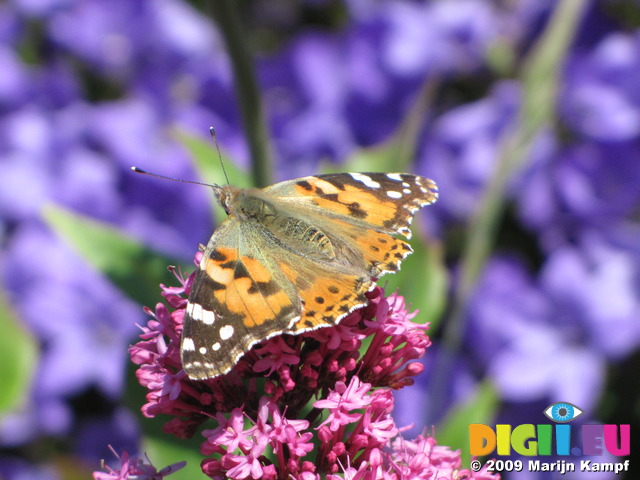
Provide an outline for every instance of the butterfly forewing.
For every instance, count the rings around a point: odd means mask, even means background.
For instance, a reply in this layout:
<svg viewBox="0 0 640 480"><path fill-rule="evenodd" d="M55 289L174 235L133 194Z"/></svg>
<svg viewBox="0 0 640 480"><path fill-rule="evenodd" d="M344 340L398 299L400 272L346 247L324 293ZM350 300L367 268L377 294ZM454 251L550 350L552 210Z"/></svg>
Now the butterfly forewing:
<svg viewBox="0 0 640 480"><path fill-rule="evenodd" d="M283 275L273 269L272 265L266 261L258 240L253 233L250 225L242 224L235 218L229 217L214 234L204 253L190 294L184 321L181 352L183 367L191 379L202 379L211 378L228 372L244 353L259 341L284 331L299 317L301 309L297 294L282 281Z"/></svg>
<svg viewBox="0 0 640 480"><path fill-rule="evenodd" d="M432 180L412 174L392 173L337 173L302 178L279 183L264 189L275 196L282 197L283 201L314 208L320 211L322 215L335 217L342 216L357 224L391 233L400 233L410 238L409 226L415 213L420 207L436 202L438 195L437 186Z"/></svg>
<svg viewBox="0 0 640 480"><path fill-rule="evenodd" d="M184 369L192 380L211 378L228 372L254 344L280 333L298 333L334 324L354 309L367 303L365 293L374 286L374 279L383 274L397 271L402 261L411 251L409 244L395 233L410 239L409 227L415 211L437 199L437 188L432 180L409 174L365 173L343 173L306 177L279 183L261 190L242 190L230 188L216 193L225 200L229 216L214 233L205 251L195 279L185 315L181 352Z"/></svg>

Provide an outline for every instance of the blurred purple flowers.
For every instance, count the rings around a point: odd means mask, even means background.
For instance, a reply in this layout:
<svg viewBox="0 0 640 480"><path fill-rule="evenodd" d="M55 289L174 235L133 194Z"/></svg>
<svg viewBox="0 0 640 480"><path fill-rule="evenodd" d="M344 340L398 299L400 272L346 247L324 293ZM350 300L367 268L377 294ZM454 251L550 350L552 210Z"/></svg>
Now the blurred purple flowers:
<svg viewBox="0 0 640 480"><path fill-rule="evenodd" d="M64 452L92 465L109 454L106 444L137 453L140 431L132 413L121 406L127 346L143 318L137 306L87 264L43 220L43 209L52 203L109 224L160 251L187 259L195 244L206 240L212 228L206 191L162 182L141 182L128 172L132 163L177 178L196 176L184 147L170 136L175 128L203 136L213 124L223 151L246 167L249 161L236 105L231 69L216 26L192 5L181 0L11 0L0 5L0 267L3 289L19 318L41 348L36 370L25 406L0 416L0 477L62 478L50 458L39 454L42 442L66 439ZM492 256L478 282L460 335L463 340L446 387L449 406L466 399L484 378L496 385L504 408L496 414L517 424L540 412L534 406L561 400L578 404L588 415L638 421L634 414L599 408L604 398L627 398L611 379L623 372L635 378L640 372L636 354L640 341L640 260L638 210L640 203L640 30L633 21L640 9L633 1L607 0L591 3L577 37L564 61L554 124L536 138L524 168L510 180L506 214ZM436 179L443 195L428 217L429 233L444 244L454 283L462 235L495 173L495 162L523 101L518 69L558 2L532 0L436 2L349 0L339 7L330 2L261 5L247 11L252 43L265 49L256 53L260 86L267 106L279 180L313 173L322 160L341 162L362 147L378 147L397 132L426 84L434 93L421 115L413 170ZM148 416L171 410L188 390L200 399L204 393L187 386L178 366L164 371L147 362L141 378L154 393L144 410ZM280 376L270 396L284 395L296 380L286 371L300 353L283 341L260 352L252 374ZM448 412L427 415L429 368L413 388L400 391L394 401L420 428L438 422ZM175 328L180 305L169 304L175 311L156 309L157 326L145 331L159 356L167 353L161 339ZM290 410L256 403L253 429L274 427ZM281 443L304 452L306 426L277 424ZM428 437L407 445L431 459L449 456ZM192 434L202 418L172 422L167 427L175 433ZM238 442L262 442L256 431L237 426ZM374 374L391 384L396 360L386 356L389 364ZM359 420L362 430L381 431L373 416L365 421L364 407ZM439 355L439 331L435 331L431 353ZM360 465L341 465L355 477ZM210 405L226 401L210 393ZM184 414L195 404L178 403ZM345 342L339 335L322 341ZM36 456L43 465L27 465Z"/></svg>

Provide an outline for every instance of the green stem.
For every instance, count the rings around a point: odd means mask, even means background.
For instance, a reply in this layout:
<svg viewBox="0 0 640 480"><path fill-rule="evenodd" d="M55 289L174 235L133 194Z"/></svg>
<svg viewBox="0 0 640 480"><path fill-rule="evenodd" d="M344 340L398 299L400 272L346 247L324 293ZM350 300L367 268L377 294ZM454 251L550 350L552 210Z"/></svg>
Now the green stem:
<svg viewBox="0 0 640 480"><path fill-rule="evenodd" d="M391 147L389 150L393 156L393 160L388 163L399 171L407 171L414 162L420 138L420 134L427 120L436 90L440 83L440 78L433 79L429 78L421 87L408 113L390 141Z"/></svg>
<svg viewBox="0 0 640 480"><path fill-rule="evenodd" d="M466 329L465 321L468 316L468 303L494 243L495 235L504 210L506 189L509 178L526 160L533 142L537 135L552 123L555 112L560 69L582 13L587 4L587 0L561 0L557 5L553 15L542 36L523 64L521 75L523 101L516 124L503 138L495 171L469 229L466 246L461 260L461 277L453 302L450 317L444 326L442 357L436 369L431 387L432 413L436 415L445 408L445 392L443 388L452 372L453 364L462 344L462 336Z"/></svg>
<svg viewBox="0 0 640 480"><path fill-rule="evenodd" d="M239 105L243 126L247 137L251 158L251 170L254 186L263 187L272 183L271 160L268 131L263 107L250 52L247 42L247 35L244 31L240 19L237 0L215 0L209 4L226 44L234 73L237 101Z"/></svg>

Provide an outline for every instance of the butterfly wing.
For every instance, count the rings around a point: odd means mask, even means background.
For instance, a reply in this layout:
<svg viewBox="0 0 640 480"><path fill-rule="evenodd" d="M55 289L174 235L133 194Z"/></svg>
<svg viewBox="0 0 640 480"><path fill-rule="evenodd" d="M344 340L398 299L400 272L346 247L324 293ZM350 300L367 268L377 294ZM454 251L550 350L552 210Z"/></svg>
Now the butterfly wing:
<svg viewBox="0 0 640 480"><path fill-rule="evenodd" d="M256 232L254 226L230 219L222 223L212 237L200 263L185 312L181 348L182 366L191 379L208 379L227 373L253 345L278 334L300 332L334 324L356 308L367 303L365 295L374 285L369 277L355 274L342 267L334 267L330 264L319 264L300 252L292 251Z"/></svg>
<svg viewBox="0 0 640 480"><path fill-rule="evenodd" d="M186 309L183 329L181 351L183 367L191 379L207 379L226 373L253 344L287 328L295 318L299 318L301 307L297 296L290 286L283 284L279 275L264 262L263 249L254 244L254 235L250 232L251 226L243 223L236 218L230 217L220 225L211 238L200 263Z"/></svg>
<svg viewBox="0 0 640 480"><path fill-rule="evenodd" d="M267 222L243 221L232 214L214 233L203 255L185 313L181 352L183 367L191 379L208 379L228 372L254 344L280 333L298 333L334 324L354 309L367 303L365 295L374 285L372 278L398 270L400 263L412 250L407 242L392 236L397 233L410 238L409 226L415 211L438 198L433 181L415 175L370 173L366 174L333 174L302 178L277 184L260 191L246 191L252 198L269 202L277 213Z"/></svg>
<svg viewBox="0 0 640 480"><path fill-rule="evenodd" d="M417 175L400 173L336 173L305 177L279 183L263 189L282 201L300 206L304 205L318 212L319 215L343 220L367 228L392 234L398 233L410 240L411 234L409 227L415 212L424 206L436 202L438 195L437 186L432 180Z"/></svg>
<svg viewBox="0 0 640 480"><path fill-rule="evenodd" d="M264 190L278 199L282 204L290 206L289 214L313 219L313 223L325 231L344 254L358 268L375 278L398 270L402 261L412 250L407 242L392 235L399 234L408 240L411 236L410 225L417 209L436 201L438 194L436 184L431 180L417 175L393 173L338 173L306 177L276 184Z"/></svg>

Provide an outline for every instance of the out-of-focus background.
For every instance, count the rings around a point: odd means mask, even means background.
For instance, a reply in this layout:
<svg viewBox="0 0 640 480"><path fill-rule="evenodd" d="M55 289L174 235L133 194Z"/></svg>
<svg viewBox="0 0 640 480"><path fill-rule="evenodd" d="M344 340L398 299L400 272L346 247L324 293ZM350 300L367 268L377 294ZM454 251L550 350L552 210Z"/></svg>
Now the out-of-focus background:
<svg viewBox="0 0 640 480"><path fill-rule="evenodd" d="M640 4L633 0L475 0L407 1L253 0L238 2L242 43L251 52L267 125L273 182L330 170L411 171L435 179L440 188L440 201L420 213L413 242L416 252L389 283L422 311L415 321L430 322L433 344L424 359L425 373L396 396L397 423L435 432L438 442L463 449L467 423L551 424L542 411L553 402L571 402L585 412L577 422L631 424L634 451L627 476L587 473L560 475L526 472L505 474L503 478L638 478L637 436L640 430ZM146 318L141 307L161 301L157 284L172 281L164 266L171 263L189 268L198 243L206 243L215 225L209 189L132 174L131 165L178 178L224 183L208 128L213 125L233 183L249 185L252 160L237 97L246 98L249 78L235 78L226 37L217 26L216 2L177 0L7 0L0 5L0 479L85 479L114 448L167 454L151 460L162 468L181 447L168 442L138 413L142 400L126 352Z"/></svg>

